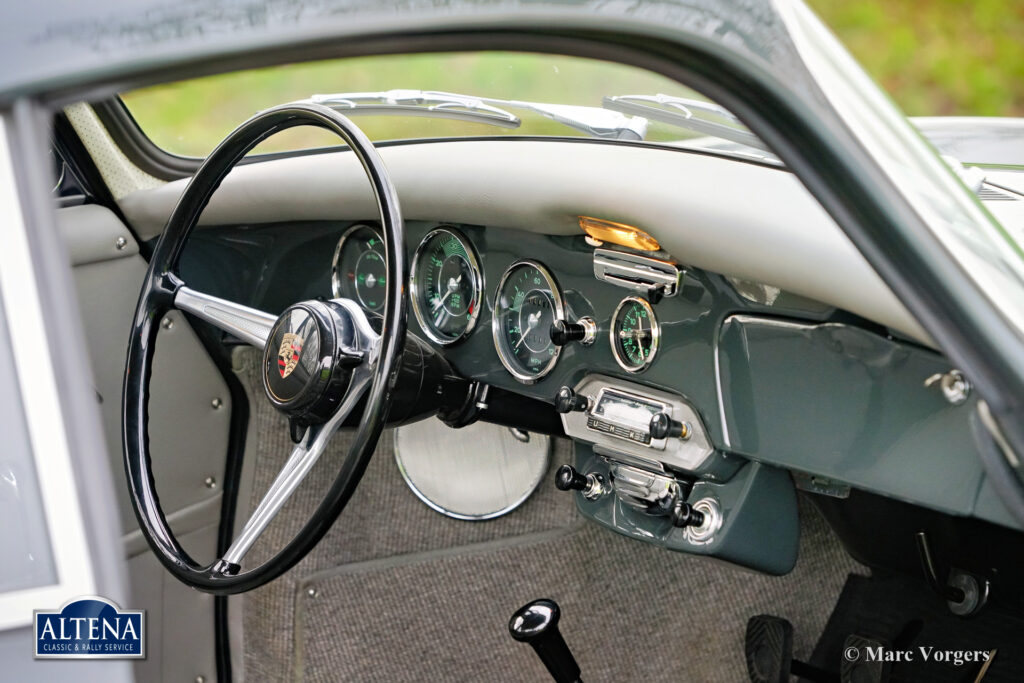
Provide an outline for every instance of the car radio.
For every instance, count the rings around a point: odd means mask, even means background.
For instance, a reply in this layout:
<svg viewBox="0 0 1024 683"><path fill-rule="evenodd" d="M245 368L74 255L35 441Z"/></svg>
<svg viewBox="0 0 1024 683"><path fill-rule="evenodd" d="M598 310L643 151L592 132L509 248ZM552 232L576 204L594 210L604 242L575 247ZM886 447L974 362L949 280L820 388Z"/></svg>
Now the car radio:
<svg viewBox="0 0 1024 683"><path fill-rule="evenodd" d="M632 441L647 446L651 446L650 422L655 415L665 412L669 407L663 402L655 401L614 389L605 387L600 389L592 407L587 414L587 428Z"/></svg>
<svg viewBox="0 0 1024 683"><path fill-rule="evenodd" d="M673 469L686 471L710 478L720 476L717 457L709 459L714 451L698 413L681 396L612 377L594 374L586 377L574 387L562 387L555 398L556 408L561 414L564 430L569 437L592 444L596 452L614 460L635 462L656 470Z"/></svg>

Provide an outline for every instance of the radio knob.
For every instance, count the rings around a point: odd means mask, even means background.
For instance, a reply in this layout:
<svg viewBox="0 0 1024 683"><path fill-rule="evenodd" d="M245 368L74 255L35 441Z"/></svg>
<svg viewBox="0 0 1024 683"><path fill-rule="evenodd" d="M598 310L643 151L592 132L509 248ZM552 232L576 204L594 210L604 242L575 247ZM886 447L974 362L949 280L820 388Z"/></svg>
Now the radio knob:
<svg viewBox="0 0 1024 683"><path fill-rule="evenodd" d="M655 439L663 439L673 437L684 439L690 438L691 429L688 423L677 421L671 418L667 413L662 412L654 415L651 419L649 429L651 437Z"/></svg>
<svg viewBox="0 0 1024 683"><path fill-rule="evenodd" d="M551 325L549 332L551 342L557 346L563 346L571 342L577 341L586 346L591 345L596 338L597 327L595 321L589 317L582 317L575 323L564 320L555 320Z"/></svg>
<svg viewBox="0 0 1024 683"><path fill-rule="evenodd" d="M589 399L584 395L579 394L571 388L567 386L562 386L556 394L555 399L555 408L558 413L566 414L572 412L581 412L586 411L589 406Z"/></svg>

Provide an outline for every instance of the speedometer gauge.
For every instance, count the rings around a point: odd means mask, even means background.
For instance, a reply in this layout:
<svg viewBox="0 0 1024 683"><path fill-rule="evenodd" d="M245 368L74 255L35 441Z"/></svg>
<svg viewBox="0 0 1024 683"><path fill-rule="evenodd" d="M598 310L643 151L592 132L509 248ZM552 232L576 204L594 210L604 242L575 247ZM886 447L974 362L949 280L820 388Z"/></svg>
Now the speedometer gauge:
<svg viewBox="0 0 1024 683"><path fill-rule="evenodd" d="M637 297L627 297L621 301L614 313L610 333L613 355L620 366L630 372L639 372L647 368L653 361L660 343L661 330L651 305L644 299Z"/></svg>
<svg viewBox="0 0 1024 683"><path fill-rule="evenodd" d="M387 267L383 240L377 230L363 223L351 227L343 233L336 247L332 264L332 295L336 298L347 298L357 301L367 312L380 313L385 303Z"/></svg>
<svg viewBox="0 0 1024 683"><path fill-rule="evenodd" d="M565 320L565 305L560 288L548 270L541 263L526 260L513 263L502 277L497 289L492 328L496 349L503 364L516 379L531 384L549 373L556 364L561 349L551 341L550 331L553 320Z"/></svg>
<svg viewBox="0 0 1024 683"><path fill-rule="evenodd" d="M442 227L431 231L422 241L416 251L413 261L411 290L414 313L425 334L439 344L450 344L460 340L471 332L479 315L483 287L481 271L473 247L463 235L450 228Z"/></svg>

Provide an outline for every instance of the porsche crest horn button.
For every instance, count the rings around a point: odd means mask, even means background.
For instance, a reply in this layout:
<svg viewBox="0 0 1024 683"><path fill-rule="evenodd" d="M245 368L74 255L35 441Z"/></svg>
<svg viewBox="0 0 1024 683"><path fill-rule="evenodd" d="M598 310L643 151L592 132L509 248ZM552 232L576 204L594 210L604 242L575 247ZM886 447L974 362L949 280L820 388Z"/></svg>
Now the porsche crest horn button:
<svg viewBox="0 0 1024 683"><path fill-rule="evenodd" d="M291 332L288 332L283 335L282 341L278 352L278 367L280 375L282 379L287 378L293 371L297 365L301 355L302 347L304 341L303 337Z"/></svg>
<svg viewBox="0 0 1024 683"><path fill-rule="evenodd" d="M313 300L295 304L284 311L273 326L264 351L261 373L266 394L273 405L288 417L296 428L325 421L336 407L347 388L351 377L351 363L339 361L348 360L338 344L350 346L354 338L354 326L347 311L331 302Z"/></svg>

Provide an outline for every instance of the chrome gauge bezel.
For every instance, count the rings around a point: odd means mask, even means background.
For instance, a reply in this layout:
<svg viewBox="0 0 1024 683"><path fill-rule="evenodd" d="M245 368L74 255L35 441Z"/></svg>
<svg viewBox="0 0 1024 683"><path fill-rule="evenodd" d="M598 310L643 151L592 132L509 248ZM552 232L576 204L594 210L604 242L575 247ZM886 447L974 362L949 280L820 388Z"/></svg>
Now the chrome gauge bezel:
<svg viewBox="0 0 1024 683"><path fill-rule="evenodd" d="M466 236L451 226L440 226L428 232L420 242L415 251L411 267L410 286L414 314L421 329L430 340L440 345L447 346L463 340L474 330L479 317L484 295L484 281L480 263L473 244ZM473 312L466 329L462 334L454 338L446 338L437 333L428 317L422 309L417 276L421 256L428 242L440 233L447 233L459 241L465 251L473 278Z"/></svg>
<svg viewBox="0 0 1024 683"><path fill-rule="evenodd" d="M650 303L642 297L630 296L624 298L615 309L611 319L609 334L609 340L613 356L620 367L630 373L638 373L647 369L653 362L660 347L661 333L661 326ZM652 338L651 352L645 362L637 366L633 366L625 359L621 357L616 341L619 314L625 305L636 302L646 309L651 323Z"/></svg>
<svg viewBox="0 0 1024 683"><path fill-rule="evenodd" d="M332 259L331 276L331 292L333 298L342 298L341 287L341 283L338 272L339 262L346 240L350 238L352 234L360 230L365 229L371 231L379 238L383 240L381 233L377 228L368 224L360 223L350 226L341 236L336 245ZM357 292L357 303L365 310L369 310L358 297L358 290Z"/></svg>
<svg viewBox="0 0 1024 683"><path fill-rule="evenodd" d="M563 293L557 282L546 266L536 260L522 259L514 262L506 269L498 283L495 293L492 314L492 335L495 348L500 360L508 372L517 380L525 384L533 384L548 375L557 364L562 348L554 345L555 350L549 362L536 373L526 373L519 369L509 355L503 344L504 333L501 326L499 309L502 291L511 274L519 267L528 266L535 268L543 276L552 295L554 306L554 319L566 320L566 306Z"/></svg>

